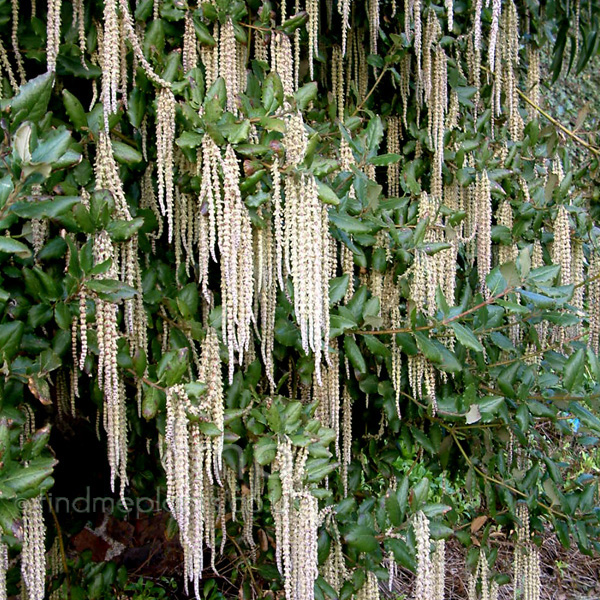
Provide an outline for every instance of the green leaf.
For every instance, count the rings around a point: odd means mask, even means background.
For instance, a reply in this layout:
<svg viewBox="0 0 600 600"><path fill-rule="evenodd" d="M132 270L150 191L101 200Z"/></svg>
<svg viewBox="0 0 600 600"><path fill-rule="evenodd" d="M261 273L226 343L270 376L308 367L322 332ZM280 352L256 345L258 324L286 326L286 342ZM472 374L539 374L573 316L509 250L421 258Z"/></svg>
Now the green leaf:
<svg viewBox="0 0 600 600"><path fill-rule="evenodd" d="M551 285L555 282L560 270L560 265L550 265L536 268L531 270L525 281L529 284L532 284L536 286L541 285Z"/></svg>
<svg viewBox="0 0 600 600"><path fill-rule="evenodd" d="M11 358L18 352L24 329L24 323L20 321L15 321L8 323L0 324L0 350L6 358Z"/></svg>
<svg viewBox="0 0 600 600"><path fill-rule="evenodd" d="M381 155L372 157L369 159L369 163L375 166L387 166L396 163L401 160L402 156L398 154L392 153L388 153Z"/></svg>
<svg viewBox="0 0 600 600"><path fill-rule="evenodd" d="M176 144L183 149L192 149L196 148L201 145L204 135L196 132L188 131L184 131L176 140Z"/></svg>
<svg viewBox="0 0 600 600"><path fill-rule="evenodd" d="M455 334L457 340L464 346L473 350L477 352L483 352L484 348L483 347L475 335L471 330L455 321L450 324Z"/></svg>
<svg viewBox="0 0 600 600"><path fill-rule="evenodd" d="M349 283L349 275L347 274L342 275L342 276L331 279L329 283L329 299L330 305L334 305L342 300L347 290Z"/></svg>
<svg viewBox="0 0 600 600"><path fill-rule="evenodd" d="M321 201L325 204L337 206L341 203L337 195L332 188L318 179L316 179L317 186L318 190L318 196Z"/></svg>
<svg viewBox="0 0 600 600"><path fill-rule="evenodd" d="M383 126L381 118L377 115L370 119L365 132L365 145L369 156L375 156L383 137Z"/></svg>
<svg viewBox="0 0 600 600"><path fill-rule="evenodd" d="M21 242L13 238L6 236L0 238L0 252L17 255L20 258L25 259L30 258L32 254L30 248Z"/></svg>
<svg viewBox="0 0 600 600"><path fill-rule="evenodd" d="M128 221L122 220L114 220L109 222L106 227L107 232L113 241L119 242L128 241L144 224L144 219L141 217L137 217Z"/></svg>
<svg viewBox="0 0 600 600"><path fill-rule="evenodd" d="M344 316L333 314L335 315L331 315L330 322L330 339L337 337L342 334L349 329L353 329L357 327L357 323L355 321Z"/></svg>
<svg viewBox="0 0 600 600"><path fill-rule="evenodd" d="M289 347L294 347L300 342L300 331L295 325L285 318L278 318L275 323L275 338L279 343Z"/></svg>
<svg viewBox="0 0 600 600"><path fill-rule="evenodd" d="M223 433L214 423L203 421L199 421L198 426L202 433L210 437L217 437L222 435Z"/></svg>
<svg viewBox="0 0 600 600"><path fill-rule="evenodd" d="M142 154L135 148L123 142L116 140L112 141L113 152L116 161L129 166L135 166L141 163L143 160Z"/></svg>
<svg viewBox="0 0 600 600"><path fill-rule="evenodd" d="M586 408L577 402L571 402L569 406L569 410L575 417L579 418L582 423L587 427L597 432L600 432L600 419L597 417Z"/></svg>
<svg viewBox="0 0 600 600"><path fill-rule="evenodd" d="M314 100L317 96L318 88L316 82L310 82L305 84L296 91L294 95L297 105L300 110L305 110L309 103Z"/></svg>
<svg viewBox="0 0 600 600"><path fill-rule="evenodd" d="M317 483L335 471L339 467L339 463L329 461L329 458L308 458L306 465L307 480L312 483Z"/></svg>
<svg viewBox="0 0 600 600"><path fill-rule="evenodd" d="M271 113L281 106L283 102L283 86L279 75L275 72L271 72L265 79L262 88L262 94L261 98L262 104L267 113Z"/></svg>
<svg viewBox="0 0 600 600"><path fill-rule="evenodd" d="M144 93L139 87L134 87L129 97L128 102L127 114L131 124L134 128L139 129L141 126L146 110L146 98Z"/></svg>
<svg viewBox="0 0 600 600"><path fill-rule="evenodd" d="M361 552L374 552L379 548L379 544L375 536L375 532L370 528L364 525L354 525L350 531L345 535L345 539L348 544Z"/></svg>
<svg viewBox="0 0 600 600"><path fill-rule="evenodd" d="M502 273L500 267L495 267L486 277L486 284L492 296L493 295L497 295L506 290L508 284Z"/></svg>
<svg viewBox="0 0 600 600"><path fill-rule="evenodd" d="M81 130L87 129L87 119L85 111L81 103L78 98L66 89L63 89L63 102L68 116L71 122L76 129Z"/></svg>
<svg viewBox="0 0 600 600"><path fill-rule="evenodd" d="M427 359L435 363L440 363L442 359L442 356L438 348L431 339L427 337L424 333L420 332L415 332L415 338L416 342L419 349Z"/></svg>
<svg viewBox="0 0 600 600"><path fill-rule="evenodd" d="M416 562L405 541L401 539L391 538L386 538L385 542L385 546L391 550L394 555L395 560L405 568L415 573L417 568Z"/></svg>
<svg viewBox="0 0 600 600"><path fill-rule="evenodd" d="M585 352L582 347L573 354L568 359L565 364L563 372L563 383L566 390L572 391L576 385L579 385L584 382L582 381L584 372L585 362Z"/></svg>
<svg viewBox="0 0 600 600"><path fill-rule="evenodd" d="M277 445L275 441L267 437L263 437L258 442L254 444L254 459L261 465L266 465L272 462L275 457L277 449Z"/></svg>
<svg viewBox="0 0 600 600"><path fill-rule="evenodd" d="M194 283L190 283L180 290L177 296L177 304L182 316L186 319L193 317L197 311L199 299L198 287Z"/></svg>
<svg viewBox="0 0 600 600"><path fill-rule="evenodd" d="M153 387L149 387L144 394L142 402L142 415L145 420L149 421L156 417L158 411L159 403L159 399L160 391Z"/></svg>
<svg viewBox="0 0 600 600"><path fill-rule="evenodd" d="M366 373L367 369L365 360L355 340L350 336L346 336L344 339L344 347L345 353L351 365L360 373Z"/></svg>
<svg viewBox="0 0 600 600"><path fill-rule="evenodd" d="M8 500L2 499L0 502L0 525L7 534L17 538L22 537L22 529L19 525L18 519L19 521L20 515L16 503Z"/></svg>
<svg viewBox="0 0 600 600"><path fill-rule="evenodd" d="M370 352L377 356L380 356L384 358L391 356L391 352L389 348L374 335L363 335L363 339Z"/></svg>
<svg viewBox="0 0 600 600"><path fill-rule="evenodd" d="M54 219L68 213L74 206L80 202L80 198L76 196L57 196L50 200L37 201L33 196L29 201L16 203L11 206L11 212L23 218L32 219Z"/></svg>
<svg viewBox="0 0 600 600"><path fill-rule="evenodd" d="M282 23L281 28L287 35L291 35L297 29L307 22L308 18L308 15L306 11L301 11Z"/></svg>
<svg viewBox="0 0 600 600"><path fill-rule="evenodd" d="M36 123L41 120L46 115L54 81L54 73L49 71L29 81L21 87L18 93L10 102L12 129L15 131L19 124L26 120Z"/></svg>
<svg viewBox="0 0 600 600"><path fill-rule="evenodd" d="M522 297L530 301L534 306L538 308L545 309L553 308L556 304L555 300L547 296L534 292L526 290L520 289L519 292Z"/></svg>
<svg viewBox="0 0 600 600"><path fill-rule="evenodd" d="M2 483L12 489L15 493L20 494L37 489L44 480L51 475L54 467L57 463L56 459L49 457L33 459L26 467L16 464L11 467L2 480Z"/></svg>
<svg viewBox="0 0 600 600"><path fill-rule="evenodd" d="M87 281L86 287L87 287L97 293L98 297L103 300L111 302L117 302L121 300L133 298L137 293L136 289L118 280L105 279Z"/></svg>
<svg viewBox="0 0 600 600"><path fill-rule="evenodd" d="M207 26L194 15L193 21L195 32L197 37L200 44L207 45L210 47L214 47L216 44L215 40Z"/></svg>
<svg viewBox="0 0 600 600"><path fill-rule="evenodd" d="M330 221L337 227L342 230L352 234L367 233L371 232L372 228L371 224L360 220L347 214L330 212L329 217Z"/></svg>

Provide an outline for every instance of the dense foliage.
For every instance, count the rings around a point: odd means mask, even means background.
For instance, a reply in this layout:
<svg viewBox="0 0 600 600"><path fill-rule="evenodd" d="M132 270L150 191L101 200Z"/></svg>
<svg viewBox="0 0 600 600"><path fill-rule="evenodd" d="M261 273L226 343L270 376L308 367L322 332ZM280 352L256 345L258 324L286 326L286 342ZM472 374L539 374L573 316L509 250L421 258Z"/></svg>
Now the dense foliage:
<svg viewBox="0 0 600 600"><path fill-rule="evenodd" d="M599 550L598 480L565 462L562 447L594 447L599 433L600 261L595 188L599 150L543 113L541 51L552 45L551 75L582 69L598 47L597 6L556 2L431 2L382 0L292 3L220 0L199 4L180 0L49 1L48 6L0 1L3 137L0 152L0 350L2 357L0 436L0 522L4 531L0 571L6 576L7 556L21 556L22 583L33 600L44 598L45 565L43 495L54 487L55 448L76 429L105 443L112 491L124 501L163 490L183 547L185 580L199 597L202 578L222 555L239 564L234 585L245 598L283 589L287 599L377 597L377 584L393 578L397 563L417 573L416 597L443 598L443 540L455 536L466 548L472 596L489 597L510 579L526 598L535 598L536 544L546 527L587 554ZM517 540L514 575L494 573L494 537L499 531ZM61 536L46 510L47 549ZM580 145L574 164L565 137Z"/></svg>

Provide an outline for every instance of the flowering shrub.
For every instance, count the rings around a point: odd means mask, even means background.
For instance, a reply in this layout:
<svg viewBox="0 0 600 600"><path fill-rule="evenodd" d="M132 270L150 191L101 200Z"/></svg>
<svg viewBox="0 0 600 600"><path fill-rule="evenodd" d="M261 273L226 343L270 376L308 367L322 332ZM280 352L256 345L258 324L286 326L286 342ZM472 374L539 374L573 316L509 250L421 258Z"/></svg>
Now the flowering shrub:
<svg viewBox="0 0 600 600"><path fill-rule="evenodd" d="M166 486L167 505L178 527L186 585L200 598L203 574L221 554L253 558L239 577L258 596L281 589L287 599L378 597L381 581L391 588L398 564L416 572L415 597L442 599L444 594L445 540L454 535L469 551L470 597L494 598L507 577L494 572L493 531L515 538L514 586L532 600L539 589L539 535L549 525L564 545L575 543L588 554L598 549L597 481L585 473L566 481L558 448L564 440L576 447L597 445L600 318L600 257L590 189L600 151L542 110L541 50L555 37L552 74L559 77L568 40L572 40L571 64L582 69L595 51L596 7L580 20L580 7L495 0L488 4L383 0L295 3L159 0L50 1L47 7L0 4L0 16L11 32L0 47L4 119L0 169L0 351L2 358L0 436L0 523L4 530L0 573L5 581L8 555L21 554L22 583L30 599L41 600L45 593L44 527L60 538L42 511L42 494L53 486L50 429L90 420L106 446L112 491L123 499L150 484ZM585 149L584 164L574 168L561 132Z"/></svg>

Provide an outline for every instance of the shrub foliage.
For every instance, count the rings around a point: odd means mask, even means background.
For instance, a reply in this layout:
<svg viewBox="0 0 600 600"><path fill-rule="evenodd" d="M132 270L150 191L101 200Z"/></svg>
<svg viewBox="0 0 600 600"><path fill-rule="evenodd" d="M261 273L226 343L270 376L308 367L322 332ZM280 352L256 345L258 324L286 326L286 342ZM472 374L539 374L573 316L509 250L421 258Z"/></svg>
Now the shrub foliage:
<svg viewBox="0 0 600 600"><path fill-rule="evenodd" d="M598 549L597 480L566 462L560 447L568 440L574 450L598 443L600 267L592 178L600 151L542 110L544 82L567 69L581 70L597 50L597 7L563 2L459 1L381 0L291 3L262 1L108 0L49 1L47 5L0 1L3 136L0 152L0 395L0 513L5 555L21 552L23 581L30 599L44 598L43 494L54 486L50 429L96 431L105 446L112 490L124 500L163 489L183 547L185 577L198 596L203 572L224 556L253 558L240 567L237 584L248 594L284 589L287 599L371 597L399 564L417 572L417 596L439 598L441 541L454 535L468 550L468 565L495 589L507 579L494 571L493 533L519 537L521 573L545 528L588 554ZM548 73L540 65L549 42L554 48ZM583 149L572 163L569 144Z"/></svg>

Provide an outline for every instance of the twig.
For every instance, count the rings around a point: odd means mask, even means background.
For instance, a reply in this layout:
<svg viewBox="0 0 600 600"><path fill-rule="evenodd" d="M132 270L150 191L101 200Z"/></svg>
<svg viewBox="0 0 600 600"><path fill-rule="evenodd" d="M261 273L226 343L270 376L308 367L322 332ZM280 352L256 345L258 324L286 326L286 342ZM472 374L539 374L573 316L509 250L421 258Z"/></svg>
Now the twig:
<svg viewBox="0 0 600 600"><path fill-rule="evenodd" d="M133 375L138 379L150 386L154 388L158 389L164 392L166 392L166 388L163 387L151 380L146 377L137 375L137 374L134 369L127 368L125 370Z"/></svg>
<svg viewBox="0 0 600 600"><path fill-rule="evenodd" d="M501 486L518 495L524 498L529 497L525 493L520 491L512 486L503 481L490 476L481 469L475 466L460 443L456 434L453 428L447 427L448 430L461 453L471 468L472 468L486 480ZM537 500L537 504L551 513L564 519L568 519L566 515Z"/></svg>
<svg viewBox="0 0 600 600"><path fill-rule="evenodd" d="M544 110L519 89L517 88L518 94L531 106L543 116L562 131L578 143L586 148L594 154L600 157L600 149L593 146L584 140L573 131L568 128L561 123Z"/></svg>
<svg viewBox="0 0 600 600"><path fill-rule="evenodd" d="M514 291L514 287L508 287L503 292L491 297L475 306L453 317L445 319L437 323L431 325L421 326L414 328L407 328L367 331L369 330L361 330L355 331L349 330L347 334L370 335L381 335L401 333L410 333L416 331L427 331L441 326L445 326L474 312L490 304Z"/></svg>
<svg viewBox="0 0 600 600"><path fill-rule="evenodd" d="M384 75L387 71L388 67L387 66L382 69L382 71L373 85L363 100L359 104L356 108L352 116L356 116L356 115L362 108L367 101L375 90L378 85L381 81Z"/></svg>
<svg viewBox="0 0 600 600"><path fill-rule="evenodd" d="M254 589L257 590L259 589L253 575L252 570L252 565L248 561L244 552L241 548L236 540L234 536L227 535L225 530L222 535L226 535L232 541L239 553L247 569L251 579Z"/></svg>
<svg viewBox="0 0 600 600"><path fill-rule="evenodd" d="M50 511L52 515L56 530L61 558L65 575L65 581L67 585L68 594L68 598L71 598L71 590L69 572L63 540L62 535L62 531L55 511L53 507L47 492L46 491L45 495Z"/></svg>

